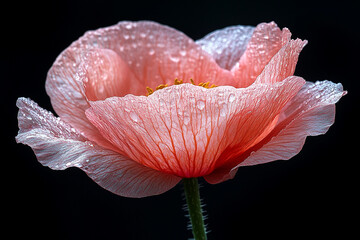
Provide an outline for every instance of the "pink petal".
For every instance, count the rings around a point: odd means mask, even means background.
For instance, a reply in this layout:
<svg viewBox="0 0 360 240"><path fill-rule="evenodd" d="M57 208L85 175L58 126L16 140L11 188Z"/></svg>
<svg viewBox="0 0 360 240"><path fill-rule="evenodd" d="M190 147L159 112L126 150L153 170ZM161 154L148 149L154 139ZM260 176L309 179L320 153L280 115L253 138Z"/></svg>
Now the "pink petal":
<svg viewBox="0 0 360 240"><path fill-rule="evenodd" d="M223 166L204 178L210 183L219 183L235 176L238 167L265 163L277 160L288 160L297 154L303 146L307 136L314 136L326 133L330 126L334 123L335 115L335 104L345 93L341 84L335 84L329 81L324 81L315 83L307 82L299 92L285 107L280 116L279 121L273 130L260 142L249 149L233 162L227 166Z"/></svg>
<svg viewBox="0 0 360 240"><path fill-rule="evenodd" d="M226 27L226 28L214 31L215 32L210 33L203 38L195 42L201 46L203 50L204 50L212 56L220 67L229 70L238 62L245 51L248 43L254 31L254 27L248 26L243 26L239 25L239 26Z"/></svg>
<svg viewBox="0 0 360 240"><path fill-rule="evenodd" d="M117 53L124 62L127 63L137 79L141 81L142 86L147 86L154 88L161 84L173 84L175 78L181 79L185 82L190 82L190 77L197 83L210 81L215 83L217 79L232 79L231 73L220 68L208 53L202 50L200 46L187 36L175 29L153 22L148 21L132 22L125 21L111 27L100 29L86 33L79 41L85 45L94 45L98 48L110 49ZM139 93L128 92L138 95Z"/></svg>
<svg viewBox="0 0 360 240"><path fill-rule="evenodd" d="M291 34L289 30L285 28L281 31L274 22L269 23L263 23L258 25L255 29L251 39L248 44L245 52L242 56L239 62L232 70L236 83L235 87L246 87L252 84L255 80L272 58L290 39Z"/></svg>
<svg viewBox="0 0 360 240"><path fill-rule="evenodd" d="M271 130L278 115L283 106L296 94L305 82L300 78L294 77L272 85L257 85L244 89L236 89L232 87L220 87L207 89L189 84L175 85L155 92L148 97L128 95L121 98L115 97L91 103L91 108L86 111L87 117L113 145L118 147L118 151L123 153L132 159L148 167L182 177L196 177L206 175L235 155L241 153L263 138L263 133Z"/></svg>
<svg viewBox="0 0 360 240"><path fill-rule="evenodd" d="M19 98L17 102L19 109L18 119L20 128L19 133L16 139L18 143L22 143L30 146L34 151L40 163L53 169L60 170L70 167L79 167L84 171L96 182L104 188L118 195L129 197L142 197L160 194L170 189L178 183L180 178L159 172L143 166L113 151L105 149L88 141L74 129L60 119L55 117L50 113L41 108L34 102L28 99L23 98Z"/></svg>
<svg viewBox="0 0 360 240"><path fill-rule="evenodd" d="M295 40L292 40L282 47L275 55L266 66L259 76L256 78L255 83L272 83L280 81L294 74L299 54L303 48L307 44L307 40L303 41L299 39Z"/></svg>
<svg viewBox="0 0 360 240"><path fill-rule="evenodd" d="M140 94L146 94L146 86L141 81L137 79L132 71L124 61L120 58L118 54L111 50L107 49L94 49L87 52L81 64L82 68L79 74L84 86L84 90L87 100L94 101L99 100L103 100L109 97L116 96L123 96L129 93Z"/></svg>
<svg viewBox="0 0 360 240"><path fill-rule="evenodd" d="M88 120L85 115L85 110L90 107L86 97L83 84L84 72L84 57L85 53L82 48L78 48L76 41L58 57L48 73L46 81L46 90L51 100L52 105L57 114L65 121L82 133L87 138L106 148L112 149L112 147L101 135L98 131Z"/></svg>

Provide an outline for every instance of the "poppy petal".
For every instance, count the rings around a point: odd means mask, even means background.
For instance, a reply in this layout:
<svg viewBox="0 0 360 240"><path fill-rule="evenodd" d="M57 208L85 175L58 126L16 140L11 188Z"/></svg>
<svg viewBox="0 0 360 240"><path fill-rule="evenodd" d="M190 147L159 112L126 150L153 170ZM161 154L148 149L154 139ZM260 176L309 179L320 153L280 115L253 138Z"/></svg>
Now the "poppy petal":
<svg viewBox="0 0 360 240"><path fill-rule="evenodd" d="M118 54L123 61L128 64L137 79L141 80L143 86L154 88L161 84L173 84L175 78L184 80L184 82L190 82L191 77L196 83L211 81L218 78L232 78L231 73L222 69L216 64L215 60L190 38L181 32L170 27L149 21L129 22L131 21L122 21L115 25L110 27L87 32L79 41L83 44L91 45L100 48L110 49ZM137 94L132 92L128 93Z"/></svg>
<svg viewBox="0 0 360 240"><path fill-rule="evenodd" d="M209 182L213 184L221 182L234 177L238 168L242 166L246 166L265 163L277 160L287 160L299 153L303 146L307 136L314 136L327 133L326 132L334 122L335 116L335 104L340 98L346 94L341 84L335 84L329 81L322 81L314 83L308 81L299 92L286 106L283 110L280 116L277 124L274 128L264 139L241 155L230 164L223 166L204 178Z"/></svg>
<svg viewBox="0 0 360 240"><path fill-rule="evenodd" d="M299 54L303 48L307 43L307 40L303 41L299 39L291 40L280 49L265 67L261 73L256 79L254 83L272 83L276 82L281 81L289 76L291 76L294 74Z"/></svg>
<svg viewBox="0 0 360 240"><path fill-rule="evenodd" d="M51 113L41 108L34 102L29 99L19 98L17 104L19 109L18 118L20 131L16 138L17 142L29 145L34 151L40 163L55 170L61 170L71 167L78 167L87 173L87 175L104 188L118 195L129 197L142 197L160 194L174 187L180 180L180 178L164 173L159 172L141 165L113 151L105 149L89 141L68 124L57 118Z"/></svg>
<svg viewBox="0 0 360 240"><path fill-rule="evenodd" d="M98 131L88 120L85 115L85 110L90 107L85 94L84 83L83 81L84 77L84 65L92 65L86 62L84 58L87 52L80 48L74 43L62 53L58 57L48 73L46 81L46 91L50 98L53 107L56 112L61 118L64 121L68 123L79 131L83 135L87 138L108 149L112 149L111 144L104 139Z"/></svg>
<svg viewBox="0 0 360 240"><path fill-rule="evenodd" d="M290 39L291 35L290 31L286 27L282 30L273 22L269 23L261 23L256 27L244 53L241 57L239 62L233 67L232 71L237 82L236 83L235 87L246 87L252 84L255 80L272 58Z"/></svg>
<svg viewBox="0 0 360 240"><path fill-rule="evenodd" d="M238 62L245 51L248 43L254 31L254 27L250 26L240 26L233 26L211 32L201 39L197 40L196 43L201 46L203 50L204 50L212 56L220 67L229 70Z"/></svg>
<svg viewBox="0 0 360 240"><path fill-rule="evenodd" d="M237 155L249 148L262 138L263 133L271 130L280 111L285 105L300 89L305 82L299 77L292 77L279 83L266 85L257 84L248 88L238 89L227 86L207 89L189 84L176 85L156 91L148 97L128 95L121 98L115 97L100 101L91 102L91 107L86 112L88 118L99 130L105 138L131 159L151 168L183 177L195 177L205 175L232 158L234 154Z"/></svg>
<svg viewBox="0 0 360 240"><path fill-rule="evenodd" d="M79 74L84 86L84 90L87 100L94 101L99 100L103 100L109 97L118 96L123 96L130 93L139 94L144 94L146 89L145 85L137 79L132 71L125 62L121 59L117 53L109 49L101 49L95 48L87 52L81 64L82 68Z"/></svg>

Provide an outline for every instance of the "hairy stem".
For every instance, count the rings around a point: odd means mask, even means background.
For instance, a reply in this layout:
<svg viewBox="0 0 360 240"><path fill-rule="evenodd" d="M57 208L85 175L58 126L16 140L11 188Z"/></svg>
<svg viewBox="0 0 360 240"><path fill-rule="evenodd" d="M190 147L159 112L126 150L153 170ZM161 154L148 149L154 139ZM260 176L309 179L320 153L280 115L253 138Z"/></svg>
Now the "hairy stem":
<svg viewBox="0 0 360 240"><path fill-rule="evenodd" d="M205 240L207 239L206 234L204 223L204 219L202 213L200 198L199 187L197 178L184 178L183 181L186 200L187 205L189 213L192 229L193 235L195 240Z"/></svg>

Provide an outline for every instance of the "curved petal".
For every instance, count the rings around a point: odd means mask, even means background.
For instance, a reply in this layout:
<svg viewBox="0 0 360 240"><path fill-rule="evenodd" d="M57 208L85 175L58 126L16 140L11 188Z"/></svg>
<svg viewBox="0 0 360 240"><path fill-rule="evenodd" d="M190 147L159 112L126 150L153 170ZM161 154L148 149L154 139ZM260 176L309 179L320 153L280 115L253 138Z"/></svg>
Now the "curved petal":
<svg viewBox="0 0 360 240"><path fill-rule="evenodd" d="M109 98L103 101L91 102L91 107L86 112L88 118L110 142L131 159L151 168L183 177L196 177L208 174L232 158L249 148L264 137L263 133L269 131L273 128L281 109L299 90L305 82L300 78L294 77L272 85L264 85L258 84L245 89L236 89L232 87L220 87L207 89L189 84L176 85L156 91L148 97L128 95L121 98Z"/></svg>
<svg viewBox="0 0 360 240"><path fill-rule="evenodd" d="M145 86L141 94L145 94L145 87L148 86L154 88L161 84L173 84L175 78L182 79L186 82L190 82L190 78L194 79L197 83L210 81L214 82L219 78L229 79L233 77L231 73L219 67L209 54L202 50L200 46L187 36L179 31L164 25L149 21L145 21L133 22L123 21L114 26L93 31L87 32L79 41L83 44L96 46L98 48L110 49L117 53L123 61L127 63L137 79L141 80L143 86ZM137 95L141 95L136 92L128 92Z"/></svg>
<svg viewBox="0 0 360 240"><path fill-rule="evenodd" d="M84 94L82 81L79 79L78 74L82 57L82 51L78 48L70 46L70 47L60 54L49 71L47 77L45 86L47 94L49 95L52 105L58 115L82 132L91 132L95 130L93 126L87 120L84 114L84 109L89 107Z"/></svg>
<svg viewBox="0 0 360 240"><path fill-rule="evenodd" d="M104 188L118 195L129 197L142 197L160 194L170 189L180 181L178 177L156 171L141 165L113 151L105 149L88 141L72 127L58 118L54 117L52 114L39 107L36 103L28 99L20 98L16 103L19 108L18 120L20 129L16 139L18 143L22 143L30 146L34 151L40 163L53 169L58 170L62 170L71 167L76 167L80 168L88 174L88 176Z"/></svg>
<svg viewBox="0 0 360 240"><path fill-rule="evenodd" d="M82 68L79 72L80 78L83 83L85 96L89 101L103 100L109 97L116 96L123 96L129 93L144 93L146 90L146 86L137 79L132 71L125 62L121 59L117 53L109 49L99 49L95 48L87 52L81 64Z"/></svg>
<svg viewBox="0 0 360 240"><path fill-rule="evenodd" d="M256 79L254 83L272 83L276 82L281 81L289 76L291 76L294 74L299 54L303 48L307 43L307 40L303 41L299 39L291 40L280 49L265 67L261 73Z"/></svg>
<svg viewBox="0 0 360 240"><path fill-rule="evenodd" d="M275 127L263 140L245 152L232 163L226 166L225 165L215 171L211 174L205 177L208 182L213 184L221 182L234 177L238 167L265 163L277 160L287 160L294 156L300 151L303 146L307 136L314 136L326 133L330 126L334 123L335 115L335 104L340 98L346 94L341 84L335 84L329 81L323 81L314 83L308 82L304 86L299 92L285 107L280 116L278 124Z"/></svg>
<svg viewBox="0 0 360 240"><path fill-rule="evenodd" d="M85 110L90 107L85 94L83 79L84 79L84 66L95 64L93 63L85 63L85 57L87 52L80 48L74 43L62 53L59 56L49 71L46 80L46 91L50 98L53 107L56 112L61 118L79 131L87 138L108 149L114 149L99 133L97 129L89 122L85 115Z"/></svg>
<svg viewBox="0 0 360 240"><path fill-rule="evenodd" d="M254 27L250 26L243 26L239 25L237 26L233 26L218 30L208 34L204 37L196 41L197 44L201 46L203 50L204 50L212 56L220 67L229 70L238 62L245 51L248 43L254 31Z"/></svg>
<svg viewBox="0 0 360 240"><path fill-rule="evenodd" d="M269 23L264 23L260 24L256 27L250 40L248 44L245 52L240 59L240 61L234 66L232 70L236 83L235 87L246 87L252 84L255 80L272 58L290 39L291 35L290 31L286 27L282 30L273 22Z"/></svg>

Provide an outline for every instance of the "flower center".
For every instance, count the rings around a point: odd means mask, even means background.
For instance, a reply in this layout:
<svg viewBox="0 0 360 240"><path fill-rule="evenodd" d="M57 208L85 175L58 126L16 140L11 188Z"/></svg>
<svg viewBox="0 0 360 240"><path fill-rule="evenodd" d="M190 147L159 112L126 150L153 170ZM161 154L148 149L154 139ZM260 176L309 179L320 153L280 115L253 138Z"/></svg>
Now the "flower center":
<svg viewBox="0 0 360 240"><path fill-rule="evenodd" d="M213 88L218 86L214 84L211 84L211 86L209 81L204 83L202 82L198 84L195 84L194 80L191 78L190 77L190 82L194 85L200 86L206 88ZM168 84L161 84L157 86L155 90L149 87L146 87L147 92L147 96L151 95L154 91L165 88L169 86ZM183 80L181 78L180 80L176 78L175 77L174 84L174 85L178 85L183 84Z"/></svg>

